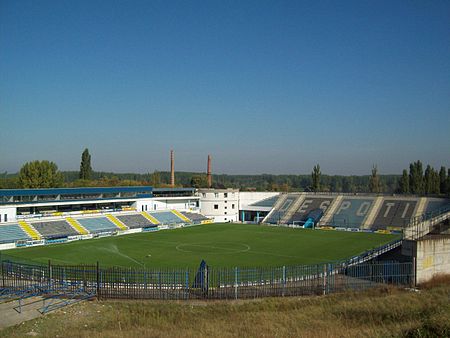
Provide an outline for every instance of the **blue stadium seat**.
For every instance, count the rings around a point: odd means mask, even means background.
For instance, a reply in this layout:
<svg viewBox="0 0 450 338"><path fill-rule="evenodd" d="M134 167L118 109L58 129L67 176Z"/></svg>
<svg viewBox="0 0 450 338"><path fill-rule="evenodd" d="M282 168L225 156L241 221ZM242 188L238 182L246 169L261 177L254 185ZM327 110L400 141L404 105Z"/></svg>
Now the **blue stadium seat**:
<svg viewBox="0 0 450 338"><path fill-rule="evenodd" d="M178 217L173 213L169 211L162 211L164 212L159 212L151 213L151 215L157 219L161 224L174 224L182 223L186 222L184 221Z"/></svg>
<svg viewBox="0 0 450 338"><path fill-rule="evenodd" d="M7 243L14 242L20 240L27 240L31 239L22 229L18 224L11 224L9 225L4 225L0 226L0 243Z"/></svg>
<svg viewBox="0 0 450 338"><path fill-rule="evenodd" d="M64 220L65 221L54 221L42 222L32 223L33 227L45 238L57 238L71 236L76 236L80 234L74 229L70 226L68 222Z"/></svg>
<svg viewBox="0 0 450 338"><path fill-rule="evenodd" d="M126 225L129 228L138 228L153 227L157 226L152 223L146 218L140 214L132 214L128 215L124 215L116 216L116 218Z"/></svg>
<svg viewBox="0 0 450 338"><path fill-rule="evenodd" d="M120 229L105 217L97 217L95 218L82 218L76 219L80 224L90 232L93 233L105 232L110 231L116 231Z"/></svg>
<svg viewBox="0 0 450 338"><path fill-rule="evenodd" d="M202 222L200 221L208 220L208 218L201 214L188 212L182 212L183 215L189 219L194 223L197 224Z"/></svg>
<svg viewBox="0 0 450 338"><path fill-rule="evenodd" d="M372 206L374 199L360 199L344 198L336 210L334 214L331 219L332 226L338 227L353 228L360 228L367 216Z"/></svg>

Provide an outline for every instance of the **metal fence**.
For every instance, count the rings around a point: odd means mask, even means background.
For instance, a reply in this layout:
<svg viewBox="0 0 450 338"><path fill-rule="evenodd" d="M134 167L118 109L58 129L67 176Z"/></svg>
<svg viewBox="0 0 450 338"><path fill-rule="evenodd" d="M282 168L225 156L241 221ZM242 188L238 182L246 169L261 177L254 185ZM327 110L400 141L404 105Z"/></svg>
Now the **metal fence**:
<svg viewBox="0 0 450 338"><path fill-rule="evenodd" d="M403 233L403 238L408 239L414 240L422 238L425 235L431 232L440 225L443 221L447 220L450 216L450 205L442 208L421 214L421 215L413 217L405 222ZM444 229L439 229L440 231L444 231ZM446 227L445 230L449 230Z"/></svg>
<svg viewBox="0 0 450 338"><path fill-rule="evenodd" d="M414 286L414 267L412 262L403 263L388 261L357 264L339 263L293 266L245 268L218 268L206 266L202 269L139 269L116 267L102 267L98 264L70 266L48 264L43 265L12 261L8 259L0 262L1 283L0 296L13 294L20 295L29 292L42 293L83 291L90 294L95 293L98 298L115 299L172 299L176 300L199 299L237 299L282 296L291 296L325 294L344 291L365 289L386 284L408 286Z"/></svg>

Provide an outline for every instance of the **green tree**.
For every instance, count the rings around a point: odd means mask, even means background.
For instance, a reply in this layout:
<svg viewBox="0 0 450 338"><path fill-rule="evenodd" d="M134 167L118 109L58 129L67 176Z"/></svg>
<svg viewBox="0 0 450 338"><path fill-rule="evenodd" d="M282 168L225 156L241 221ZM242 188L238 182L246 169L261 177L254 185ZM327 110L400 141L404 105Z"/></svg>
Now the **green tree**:
<svg viewBox="0 0 450 338"><path fill-rule="evenodd" d="M406 169L404 169L399 184L400 193L404 194L408 194L410 191L409 183L409 179L408 174Z"/></svg>
<svg viewBox="0 0 450 338"><path fill-rule="evenodd" d="M431 194L433 189L433 170L431 166L429 165L426 166L424 177L424 192L427 194Z"/></svg>
<svg viewBox="0 0 450 338"><path fill-rule="evenodd" d="M318 164L314 166L313 169L311 176L312 180L312 190L315 192L320 191L321 187L321 174L320 165Z"/></svg>
<svg viewBox="0 0 450 338"><path fill-rule="evenodd" d="M369 178L369 191L372 193L380 193L381 191L380 179L378 175L378 170L376 165L373 165L371 176Z"/></svg>
<svg viewBox="0 0 450 338"><path fill-rule="evenodd" d="M447 172L445 167L443 166L441 166L439 174L440 184L440 193L444 193L443 194L447 192L446 186L447 176Z"/></svg>
<svg viewBox="0 0 450 338"><path fill-rule="evenodd" d="M207 179L205 175L197 174L195 175L193 175L191 179L191 186L195 188L203 188L207 187Z"/></svg>
<svg viewBox="0 0 450 338"><path fill-rule="evenodd" d="M347 176L349 177L344 177L343 182L343 192L348 193L352 193L356 192L356 186L355 184L352 176Z"/></svg>
<svg viewBox="0 0 450 338"><path fill-rule="evenodd" d="M409 176L410 180L409 184L411 192L411 193L416 194L423 194L424 192L424 185L423 168L422 164L420 160L410 164L410 171Z"/></svg>
<svg viewBox="0 0 450 338"><path fill-rule="evenodd" d="M86 148L83 152L81 158L81 160L79 178L85 180L89 180L92 178L92 174L91 159L91 155L89 154L89 150Z"/></svg>
<svg viewBox="0 0 450 338"><path fill-rule="evenodd" d="M440 194L440 181L439 172L433 168L432 171L432 194Z"/></svg>
<svg viewBox="0 0 450 338"><path fill-rule="evenodd" d="M155 170L150 176L150 183L152 187L159 187L161 184L161 177L159 172Z"/></svg>
<svg viewBox="0 0 450 338"><path fill-rule="evenodd" d="M442 193L447 193L445 194L450 195L450 167L448 170L446 184L445 191Z"/></svg>
<svg viewBox="0 0 450 338"><path fill-rule="evenodd" d="M25 188L52 188L61 186L63 181L62 176L58 169L57 165L55 163L45 160L43 161L34 161L25 163L20 170L19 175L19 183L20 187Z"/></svg>

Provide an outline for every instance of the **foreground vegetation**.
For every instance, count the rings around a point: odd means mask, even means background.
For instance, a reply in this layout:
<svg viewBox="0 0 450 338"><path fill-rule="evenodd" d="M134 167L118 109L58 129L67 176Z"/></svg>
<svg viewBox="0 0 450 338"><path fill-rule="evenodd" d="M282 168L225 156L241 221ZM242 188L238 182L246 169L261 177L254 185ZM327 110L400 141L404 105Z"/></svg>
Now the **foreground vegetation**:
<svg viewBox="0 0 450 338"><path fill-rule="evenodd" d="M284 298L228 302L122 301L92 301L59 310L47 316L3 330L0 335L7 337L37 336L42 337L182 337L450 337L450 277L448 276L425 286L418 291L387 288L376 289L361 293L348 293L331 295L322 297Z"/></svg>
<svg viewBox="0 0 450 338"><path fill-rule="evenodd" d="M202 225L172 230L166 230L150 233L141 233L72 242L68 243L9 250L3 254L5 260L9 256L36 262L47 263L49 259L56 264L95 264L98 260L102 266L151 267L197 268L203 258L212 267L278 266L287 265L313 264L334 261L348 258L396 239L398 235L298 229L246 224L220 223Z"/></svg>

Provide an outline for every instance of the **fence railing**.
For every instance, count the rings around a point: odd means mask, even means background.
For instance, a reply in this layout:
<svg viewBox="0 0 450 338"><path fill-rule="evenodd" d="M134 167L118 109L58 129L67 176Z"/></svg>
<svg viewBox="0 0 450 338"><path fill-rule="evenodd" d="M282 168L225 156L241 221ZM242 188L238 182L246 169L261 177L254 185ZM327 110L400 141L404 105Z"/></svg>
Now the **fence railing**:
<svg viewBox="0 0 450 338"><path fill-rule="evenodd" d="M2 294L22 294L28 292L41 293L49 293L57 291L68 291L83 290L91 294L95 292L98 298L149 299L173 299L177 300L196 299L232 299L321 294L325 294L349 290L365 289L385 284L413 286L414 282L414 270L412 262L401 263L397 262L376 262L357 264L351 264L347 262L277 267L218 268L205 266L203 270L195 269L137 269L117 267L102 267L98 264L70 266L47 264L31 264L9 260L1 260L0 299Z"/></svg>
<svg viewBox="0 0 450 338"><path fill-rule="evenodd" d="M445 207L429 212L424 213L418 216L412 218L405 222L403 233L404 239L409 239L414 240L418 239L431 232L437 224L450 217L450 206Z"/></svg>

